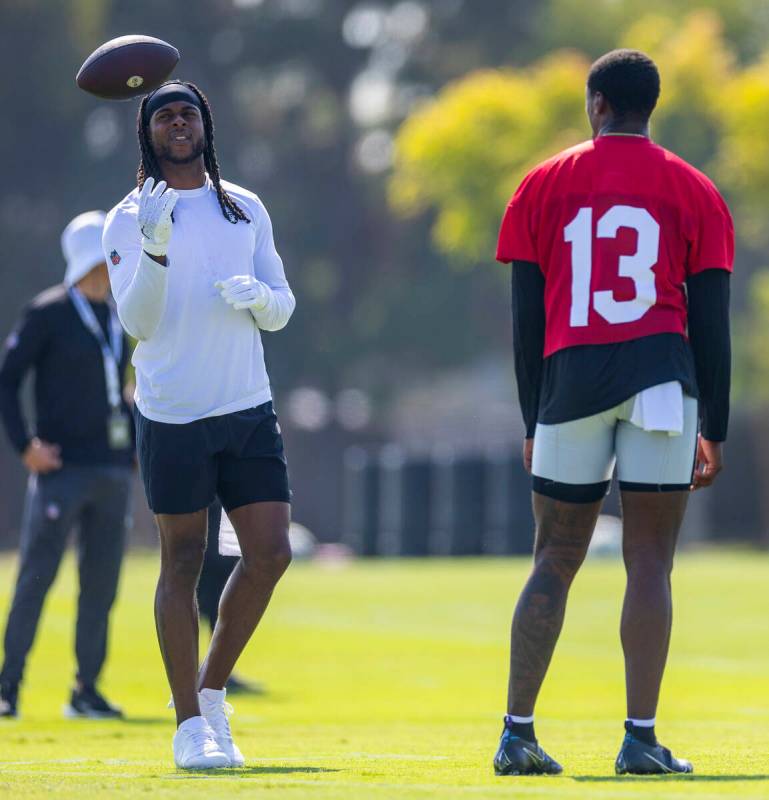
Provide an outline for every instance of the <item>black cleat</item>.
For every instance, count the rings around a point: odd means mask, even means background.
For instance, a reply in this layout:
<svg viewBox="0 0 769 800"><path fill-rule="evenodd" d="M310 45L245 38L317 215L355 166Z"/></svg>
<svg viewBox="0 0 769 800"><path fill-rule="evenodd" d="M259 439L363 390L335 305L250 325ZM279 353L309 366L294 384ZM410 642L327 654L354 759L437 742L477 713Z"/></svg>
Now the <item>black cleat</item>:
<svg viewBox="0 0 769 800"><path fill-rule="evenodd" d="M0 717L13 718L18 718L18 684L2 684L0 687Z"/></svg>
<svg viewBox="0 0 769 800"><path fill-rule="evenodd" d="M562 773L562 766L545 753L538 743L523 740L506 728L502 734L499 747L494 759L494 771L497 776L512 775L539 775L543 774L556 775Z"/></svg>
<svg viewBox="0 0 769 800"><path fill-rule="evenodd" d="M673 757L670 750L659 744L650 745L640 740L628 731L625 736L622 746L615 763L615 770L617 775L629 774L642 775L669 774L693 774L693 766L689 761Z"/></svg>
<svg viewBox="0 0 769 800"><path fill-rule="evenodd" d="M123 718L123 713L120 708L112 705L92 686L86 686L81 689L73 689L70 702L64 709L64 717L69 718L85 718L98 719Z"/></svg>

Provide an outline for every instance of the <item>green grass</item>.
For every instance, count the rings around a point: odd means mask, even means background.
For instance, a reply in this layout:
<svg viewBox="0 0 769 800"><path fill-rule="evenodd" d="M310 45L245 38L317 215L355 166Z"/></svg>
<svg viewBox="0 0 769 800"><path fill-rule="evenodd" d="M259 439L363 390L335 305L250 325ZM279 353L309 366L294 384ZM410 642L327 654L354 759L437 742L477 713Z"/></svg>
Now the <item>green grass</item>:
<svg viewBox="0 0 769 800"><path fill-rule="evenodd" d="M22 720L0 723L0 797L173 797L368 798L647 798L769 798L769 556L755 553L713 552L680 556L675 575L676 615L670 664L664 687L657 729L666 745L694 761L697 774L690 778L615 778L612 764L621 739L624 714L622 663L617 633L623 580L617 561L589 561L574 586L563 636L538 708L537 735L566 770L559 778L495 778L490 767L504 709L509 616L529 566L525 560L358 562L347 565L294 564L279 588L265 620L241 661L240 672L267 684L267 696L235 700L234 732L249 765L242 770L212 774L177 773L171 760L172 712L165 709L168 692L154 636L152 602L157 565L155 554L132 555L127 562L113 626L112 650L102 687L128 711L128 722L63 721L60 714L73 670L71 646L76 578L68 560L48 603L22 695ZM0 558L0 613L6 608L16 562Z"/></svg>

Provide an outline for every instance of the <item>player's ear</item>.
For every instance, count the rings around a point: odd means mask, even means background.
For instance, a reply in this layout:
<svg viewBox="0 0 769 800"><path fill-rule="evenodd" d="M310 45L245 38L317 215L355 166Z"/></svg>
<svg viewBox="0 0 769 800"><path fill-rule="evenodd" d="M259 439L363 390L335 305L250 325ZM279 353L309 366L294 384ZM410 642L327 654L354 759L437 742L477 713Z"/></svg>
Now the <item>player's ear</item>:
<svg viewBox="0 0 769 800"><path fill-rule="evenodd" d="M588 92L587 98L588 112L591 116L600 116L605 114L608 110L608 102L605 97L600 91Z"/></svg>

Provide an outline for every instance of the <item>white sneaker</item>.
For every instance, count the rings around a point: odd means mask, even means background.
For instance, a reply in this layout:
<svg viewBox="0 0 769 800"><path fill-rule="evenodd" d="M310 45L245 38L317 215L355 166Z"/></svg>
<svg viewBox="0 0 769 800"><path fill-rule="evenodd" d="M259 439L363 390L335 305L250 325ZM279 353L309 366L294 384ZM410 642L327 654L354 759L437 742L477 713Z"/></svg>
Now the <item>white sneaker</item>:
<svg viewBox="0 0 769 800"><path fill-rule="evenodd" d="M245 763L244 757L232 738L228 717L233 714L233 708L226 700L226 689L218 690L203 688L199 694L199 700L201 713L213 730L218 747L229 757L231 767L242 767Z"/></svg>
<svg viewBox="0 0 769 800"><path fill-rule="evenodd" d="M230 767L231 763L229 756L219 747L213 730L203 716L196 716L185 720L178 728L173 740L174 759L177 767L184 769L204 769Z"/></svg>

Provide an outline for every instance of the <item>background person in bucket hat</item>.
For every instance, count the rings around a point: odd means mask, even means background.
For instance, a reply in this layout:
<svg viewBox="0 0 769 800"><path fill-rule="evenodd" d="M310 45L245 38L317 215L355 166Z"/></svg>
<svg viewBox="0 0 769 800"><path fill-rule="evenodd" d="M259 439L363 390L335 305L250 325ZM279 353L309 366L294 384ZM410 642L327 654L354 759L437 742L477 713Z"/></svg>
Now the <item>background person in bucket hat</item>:
<svg viewBox="0 0 769 800"><path fill-rule="evenodd" d="M0 716L17 717L18 693L28 652L32 646L45 597L56 576L70 530L77 524L80 587L75 646L77 665L76 681L65 715L88 717L117 717L123 713L104 698L95 687L106 656L109 613L115 597L123 554L134 454L131 416L123 397L123 378L130 353L128 342L108 298L111 290L101 243L105 213L91 210L74 218L62 233L62 249L67 265L63 284L51 287L32 300L6 342L0 370L0 415L8 436L30 474L21 536L19 572L4 637L4 660L0 677ZM22 411L19 394L25 376L32 371L35 379L33 433Z"/></svg>

